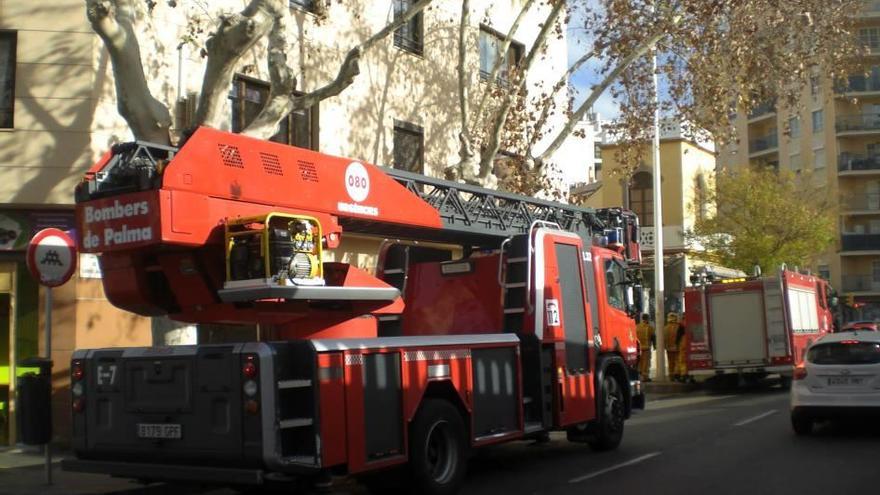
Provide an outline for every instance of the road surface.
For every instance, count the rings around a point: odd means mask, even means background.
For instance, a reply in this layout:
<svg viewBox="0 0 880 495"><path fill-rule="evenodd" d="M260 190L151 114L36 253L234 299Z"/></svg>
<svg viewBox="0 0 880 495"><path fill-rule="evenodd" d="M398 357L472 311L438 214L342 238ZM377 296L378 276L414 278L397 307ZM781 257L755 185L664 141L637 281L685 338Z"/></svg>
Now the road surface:
<svg viewBox="0 0 880 495"><path fill-rule="evenodd" d="M660 495L665 494L823 494L876 493L878 489L878 458L880 454L880 429L868 423L822 424L811 437L796 437L791 430L788 411L788 394L775 388L761 391L721 395L699 395L649 402L649 407L627 423L624 441L619 449L608 453L593 453L585 446L567 443L562 435L554 434L551 442L538 445L516 444L501 446L479 454L472 463L463 494L502 493L506 495L607 493Z"/></svg>

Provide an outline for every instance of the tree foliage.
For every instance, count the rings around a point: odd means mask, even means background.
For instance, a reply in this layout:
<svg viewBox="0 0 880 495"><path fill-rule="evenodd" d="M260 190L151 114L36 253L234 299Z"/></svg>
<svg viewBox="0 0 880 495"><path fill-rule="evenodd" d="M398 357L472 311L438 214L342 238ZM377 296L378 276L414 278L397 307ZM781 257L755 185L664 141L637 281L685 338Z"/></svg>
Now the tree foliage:
<svg viewBox="0 0 880 495"><path fill-rule="evenodd" d="M783 263L792 266L810 266L818 255L832 246L836 238L836 214L833 201L822 192L813 189L810 175L798 176L788 172L777 172L770 168L745 168L734 172L724 171L716 176L716 187L706 190L706 199L717 208L715 216L698 216L693 231L685 234L688 239L706 249L698 256L731 268L736 268L750 273L755 265L759 265L765 273L775 270ZM695 204L691 207L698 211L700 205Z"/></svg>
<svg viewBox="0 0 880 495"><path fill-rule="evenodd" d="M734 138L729 116L735 111L747 111L772 98L785 107L796 108L801 91L818 68L833 82L847 76L861 51L854 33L853 15L861 6L861 0L523 0L512 2L511 24L497 27L487 13L497 3L490 0L461 0L461 18L448 27L458 28L458 94L449 94L449 102L458 101L460 120L448 137L458 136L461 144L457 163L446 163L448 176L492 186L501 178L504 187L532 195L549 186L547 176L553 157L604 92L609 92L621 107L621 117L613 129L627 154L621 161L634 168L641 164L641 145L651 138L651 118L654 108L653 78L657 72L663 89L659 105L666 115L711 131L721 143ZM358 75L361 55L431 4L431 0L419 0L377 32L349 50L334 76L308 94L295 93L297 71L289 61L310 48L292 34L289 0L245 0L239 12L225 12L204 0L85 0L89 20L107 47L115 76L118 109L137 139L171 143L172 111L150 93L138 39L144 39L140 14L160 5L202 13L191 17L181 43L195 45L207 61L193 125L219 126L228 119L222 111L234 73L245 66L245 53L264 53L271 84L267 105L243 132L256 137L270 138L291 110L310 108L319 101L342 94ZM505 55L512 41L528 41L517 65L505 68L504 84L499 84L502 56L482 82L474 76L472 44L480 23L502 31L501 53ZM549 42L577 34L569 67L551 76L535 73L549 56ZM568 94L570 76L584 70L591 71L596 82L576 107ZM316 0L316 23L326 22L329 0ZM533 22L534 39L522 40L520 27ZM652 56L658 55L658 70L653 69ZM540 89L532 86L536 80L546 82Z"/></svg>
<svg viewBox="0 0 880 495"><path fill-rule="evenodd" d="M606 90L621 108L620 117L609 130L619 140L619 161L627 166L619 171L625 176L645 161L644 146L652 137L654 109L658 106L665 117L693 124L693 128L709 130L720 146L736 138L731 121L732 113L749 111L767 101L776 101L789 112L797 109L802 91L815 71L820 71L830 83L838 82L857 69L858 56L865 53L855 34L854 16L862 6L861 0L569 0L564 11L556 10L562 0L523 2L522 9L544 9L545 17L541 25L554 28L544 30L528 54L539 56L547 38L561 33L555 26L568 23L567 33L577 33L576 53L565 77L548 91L530 95L522 113L509 110L524 94L513 90L496 96L496 105L478 105L468 127L463 128L462 164L467 162L468 150L481 150L479 179L488 178L497 153L499 140L507 140L507 146L523 158L514 164L523 169L507 175L513 178L536 175L574 130ZM585 68L594 72L594 84L577 107L560 105L557 93L568 87L565 78ZM520 88L532 66L528 57L517 67L513 88ZM564 114L563 126L550 127L548 116ZM653 79L657 73L661 92L655 104ZM652 58L656 54L658 64L655 72ZM514 36L515 26L506 36Z"/></svg>

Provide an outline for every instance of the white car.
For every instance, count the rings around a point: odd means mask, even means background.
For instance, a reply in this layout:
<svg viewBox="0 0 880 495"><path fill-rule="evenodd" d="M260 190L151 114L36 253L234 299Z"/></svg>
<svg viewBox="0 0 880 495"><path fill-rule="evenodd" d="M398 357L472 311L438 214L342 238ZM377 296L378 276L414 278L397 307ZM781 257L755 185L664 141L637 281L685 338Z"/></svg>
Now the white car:
<svg viewBox="0 0 880 495"><path fill-rule="evenodd" d="M810 434L815 421L854 415L872 415L880 417L880 332L858 330L825 335L809 347L803 364L795 368L791 390L791 420L794 431L799 435Z"/></svg>

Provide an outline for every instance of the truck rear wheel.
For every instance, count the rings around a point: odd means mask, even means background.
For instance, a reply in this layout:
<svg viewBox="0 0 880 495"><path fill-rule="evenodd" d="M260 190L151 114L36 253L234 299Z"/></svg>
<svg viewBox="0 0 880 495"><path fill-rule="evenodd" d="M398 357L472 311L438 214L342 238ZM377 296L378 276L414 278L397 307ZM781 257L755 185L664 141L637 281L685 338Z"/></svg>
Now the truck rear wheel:
<svg viewBox="0 0 880 495"><path fill-rule="evenodd" d="M409 461L413 484L412 488L414 493L422 493L430 495L446 495L456 493L463 481L466 471L466 432L463 420L458 410L447 401L438 399L425 399L411 426Z"/></svg>
<svg viewBox="0 0 880 495"><path fill-rule="evenodd" d="M625 406L623 394L620 384L613 376L606 374L603 378L599 392L598 411L599 416L594 426L592 436L587 442L594 451L605 451L615 449L621 442L624 430L625 412Z"/></svg>

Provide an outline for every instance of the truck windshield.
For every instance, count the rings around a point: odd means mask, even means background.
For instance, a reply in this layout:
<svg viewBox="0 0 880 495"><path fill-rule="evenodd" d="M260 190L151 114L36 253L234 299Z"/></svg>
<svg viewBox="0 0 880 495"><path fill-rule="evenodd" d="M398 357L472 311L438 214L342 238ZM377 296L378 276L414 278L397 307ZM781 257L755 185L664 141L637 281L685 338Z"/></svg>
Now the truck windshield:
<svg viewBox="0 0 880 495"><path fill-rule="evenodd" d="M618 309L624 310L626 308L625 285L625 273L622 267L612 259L605 260L605 276L607 297L609 305Z"/></svg>
<svg viewBox="0 0 880 495"><path fill-rule="evenodd" d="M813 364L826 365L843 365L876 364L880 363L880 343L868 342L859 342L853 343L845 342L835 342L837 343L820 344L811 348L808 353L807 360Z"/></svg>

